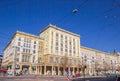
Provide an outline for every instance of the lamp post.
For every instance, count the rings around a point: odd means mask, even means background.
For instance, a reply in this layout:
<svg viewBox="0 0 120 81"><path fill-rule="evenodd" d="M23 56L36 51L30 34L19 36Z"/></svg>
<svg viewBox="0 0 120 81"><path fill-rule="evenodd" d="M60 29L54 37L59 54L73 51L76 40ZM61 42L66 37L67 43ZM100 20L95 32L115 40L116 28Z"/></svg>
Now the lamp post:
<svg viewBox="0 0 120 81"><path fill-rule="evenodd" d="M15 46L13 46L14 50L13 59L13 76L15 76L16 68L15 69L16 65L16 59L17 47Z"/></svg>

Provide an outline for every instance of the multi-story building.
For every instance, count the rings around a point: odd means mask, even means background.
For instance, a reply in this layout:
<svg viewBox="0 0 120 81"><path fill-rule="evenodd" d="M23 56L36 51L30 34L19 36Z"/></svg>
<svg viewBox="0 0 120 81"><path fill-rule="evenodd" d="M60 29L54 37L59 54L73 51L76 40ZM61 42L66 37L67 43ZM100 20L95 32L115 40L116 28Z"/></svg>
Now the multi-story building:
<svg viewBox="0 0 120 81"><path fill-rule="evenodd" d="M8 70L17 71L23 71L24 73L37 74L42 74L46 75L50 74L55 75L64 75L66 71L70 71L73 74L82 70L83 65L86 66L85 72L91 74L89 73L93 73L103 71L111 71L118 70L118 68L120 61L119 62L120 57L119 56L114 54L114 55L108 53L93 49L81 46L80 43L80 35L62 29L50 24L46 28L41 31L40 32L39 36L33 35L28 33L17 31L13 36L11 40L4 50L4 52L2 66L7 67L10 69ZM107 68L106 66L107 64Z"/></svg>
<svg viewBox="0 0 120 81"><path fill-rule="evenodd" d="M64 74L63 71L64 73L66 68L66 70L70 70L73 74L77 71L79 71L79 67L77 66L77 62L79 62L80 54L80 36L71 32L67 31L52 25L50 25L48 26L40 32L40 37L44 39L44 55L46 59L45 60L46 65L47 63L46 68L48 68L51 72L52 70L52 74L56 73L56 74L60 75L58 74Z"/></svg>
<svg viewBox="0 0 120 81"><path fill-rule="evenodd" d="M43 44L43 39L38 36L37 36L30 34L18 31L16 31L16 32L13 36L11 40L7 46L4 50L3 61L2 66L6 66L10 68L10 69L14 71L14 70L23 71L26 73L35 73L30 69L35 68L37 67L35 67L38 62L38 60L40 60L43 53L42 54L43 50L42 48Z"/></svg>
<svg viewBox="0 0 120 81"><path fill-rule="evenodd" d="M120 70L120 66L119 68L120 63L119 58L120 60L120 56L115 54L111 54L106 52L104 52L97 50L81 46L81 60L83 64L87 66L86 71L86 73L90 73L88 74L92 73L96 74L96 71L98 73L102 72L106 73L104 72L114 73L119 70Z"/></svg>

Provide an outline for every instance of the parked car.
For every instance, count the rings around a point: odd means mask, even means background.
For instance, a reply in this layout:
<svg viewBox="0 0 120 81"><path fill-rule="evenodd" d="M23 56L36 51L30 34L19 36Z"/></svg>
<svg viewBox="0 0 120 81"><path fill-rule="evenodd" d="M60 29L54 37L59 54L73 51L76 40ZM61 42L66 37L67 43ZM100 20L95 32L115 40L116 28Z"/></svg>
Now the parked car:
<svg viewBox="0 0 120 81"><path fill-rule="evenodd" d="M13 72L12 71L8 71L7 74L7 76L13 76Z"/></svg>
<svg viewBox="0 0 120 81"><path fill-rule="evenodd" d="M117 76L116 81L120 81L120 77L118 77Z"/></svg>

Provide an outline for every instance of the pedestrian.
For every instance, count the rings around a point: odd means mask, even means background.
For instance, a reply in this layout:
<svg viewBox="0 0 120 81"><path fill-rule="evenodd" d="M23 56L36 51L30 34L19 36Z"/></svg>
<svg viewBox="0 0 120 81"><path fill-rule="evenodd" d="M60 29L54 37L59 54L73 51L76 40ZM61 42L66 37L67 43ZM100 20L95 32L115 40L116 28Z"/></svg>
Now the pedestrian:
<svg viewBox="0 0 120 81"><path fill-rule="evenodd" d="M67 80L70 81L70 72L68 71L66 72Z"/></svg>

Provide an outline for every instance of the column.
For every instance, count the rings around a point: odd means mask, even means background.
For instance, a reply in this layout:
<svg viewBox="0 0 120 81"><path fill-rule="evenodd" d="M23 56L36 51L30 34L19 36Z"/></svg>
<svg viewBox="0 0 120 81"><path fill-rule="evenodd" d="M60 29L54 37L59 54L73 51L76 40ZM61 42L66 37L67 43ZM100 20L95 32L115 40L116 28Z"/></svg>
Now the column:
<svg viewBox="0 0 120 81"><path fill-rule="evenodd" d="M57 67L58 73L59 76L60 74L59 66Z"/></svg>
<svg viewBox="0 0 120 81"><path fill-rule="evenodd" d="M42 66L40 66L40 75L42 75Z"/></svg>
<svg viewBox="0 0 120 81"><path fill-rule="evenodd" d="M53 70L54 72L53 67L55 66L52 66L51 71L52 71L52 75L54 75L54 73Z"/></svg>
<svg viewBox="0 0 120 81"><path fill-rule="evenodd" d="M63 75L67 74L65 72L65 68L63 68Z"/></svg>
<svg viewBox="0 0 120 81"><path fill-rule="evenodd" d="M44 65L44 75L46 75L46 65Z"/></svg>
<svg viewBox="0 0 120 81"><path fill-rule="evenodd" d="M29 73L32 74L32 69L30 68L32 68L30 64L29 71Z"/></svg>
<svg viewBox="0 0 120 81"><path fill-rule="evenodd" d="M77 66L77 73L79 73L79 68Z"/></svg>
<svg viewBox="0 0 120 81"><path fill-rule="evenodd" d="M36 68L35 74L37 74L37 66L35 66Z"/></svg>
<svg viewBox="0 0 120 81"><path fill-rule="evenodd" d="M74 70L75 70L73 66L73 69L72 75L75 75L75 71Z"/></svg>

